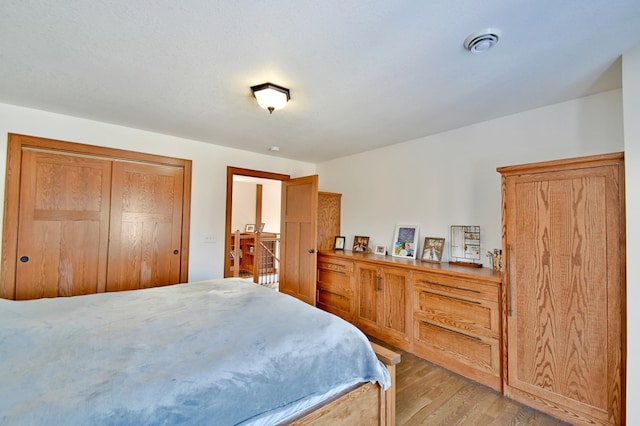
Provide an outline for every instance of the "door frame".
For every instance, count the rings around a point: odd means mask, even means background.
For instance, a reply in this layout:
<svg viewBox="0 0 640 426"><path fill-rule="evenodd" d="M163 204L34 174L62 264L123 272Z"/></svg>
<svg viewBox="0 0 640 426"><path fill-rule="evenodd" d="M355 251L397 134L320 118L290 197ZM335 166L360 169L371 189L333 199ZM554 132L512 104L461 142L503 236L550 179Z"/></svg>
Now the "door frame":
<svg viewBox="0 0 640 426"><path fill-rule="evenodd" d="M5 195L2 242L2 258L0 262L0 298L15 299L15 281L16 277L18 230L19 219L22 153L23 149L32 149L63 153L69 155L78 155L99 158L180 167L184 169L182 217L181 265L180 282L187 282L188 278L191 186L191 177L192 161L183 159L125 150L18 134L8 133L5 185Z"/></svg>
<svg viewBox="0 0 640 426"><path fill-rule="evenodd" d="M232 244L231 239L232 206L233 200L233 179L234 175L248 177L258 178L282 181L287 181L291 179L289 175L282 174L249 169L230 166L227 166L226 206L225 230L224 266L223 277L228 277L232 276L230 269L231 265L230 253Z"/></svg>

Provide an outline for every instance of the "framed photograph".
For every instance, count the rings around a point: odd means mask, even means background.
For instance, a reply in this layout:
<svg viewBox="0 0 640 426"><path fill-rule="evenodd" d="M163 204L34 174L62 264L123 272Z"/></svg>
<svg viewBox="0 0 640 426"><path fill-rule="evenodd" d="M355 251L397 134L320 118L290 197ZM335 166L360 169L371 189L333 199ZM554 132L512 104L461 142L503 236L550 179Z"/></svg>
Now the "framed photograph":
<svg viewBox="0 0 640 426"><path fill-rule="evenodd" d="M261 223L260 226L259 231L261 234L264 230L265 225L266 225L265 223Z"/></svg>
<svg viewBox="0 0 640 426"><path fill-rule="evenodd" d="M395 229L394 239L392 251L392 256L415 259L416 258L416 254L418 239L419 228L415 225L397 225Z"/></svg>
<svg viewBox="0 0 640 426"><path fill-rule="evenodd" d="M371 237L365 236L355 236L354 238L352 250L358 252L367 252L368 250L369 238Z"/></svg>
<svg viewBox="0 0 640 426"><path fill-rule="evenodd" d="M375 248L375 254L378 255L386 255L386 247L383 245L376 245Z"/></svg>
<svg viewBox="0 0 640 426"><path fill-rule="evenodd" d="M246 224L245 231L246 232L255 232L255 224Z"/></svg>
<svg viewBox="0 0 640 426"><path fill-rule="evenodd" d="M425 261L434 262L438 263L441 262L444 246L445 238L425 237L422 253L421 260Z"/></svg>
<svg viewBox="0 0 640 426"><path fill-rule="evenodd" d="M334 246L334 250L344 250L345 244L345 237L343 236L337 236L335 237Z"/></svg>

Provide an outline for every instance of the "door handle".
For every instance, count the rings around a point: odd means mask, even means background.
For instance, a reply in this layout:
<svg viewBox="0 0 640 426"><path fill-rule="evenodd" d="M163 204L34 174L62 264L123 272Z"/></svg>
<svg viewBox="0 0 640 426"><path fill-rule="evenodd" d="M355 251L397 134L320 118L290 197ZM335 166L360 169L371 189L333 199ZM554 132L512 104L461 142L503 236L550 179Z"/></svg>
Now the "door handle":
<svg viewBox="0 0 640 426"><path fill-rule="evenodd" d="M175 255L179 254L179 250L175 249L173 252L174 256Z"/></svg>
<svg viewBox="0 0 640 426"><path fill-rule="evenodd" d="M23 256L19 258L22 263L25 263L29 261L30 260L28 256Z"/></svg>
<svg viewBox="0 0 640 426"><path fill-rule="evenodd" d="M309 249L308 252L312 254L315 253L315 249L311 248L313 249Z"/></svg>
<svg viewBox="0 0 640 426"><path fill-rule="evenodd" d="M509 243L508 248L508 276L509 284L508 288L509 296L509 316L513 316L513 311L512 288L513 288L512 281L512 247Z"/></svg>

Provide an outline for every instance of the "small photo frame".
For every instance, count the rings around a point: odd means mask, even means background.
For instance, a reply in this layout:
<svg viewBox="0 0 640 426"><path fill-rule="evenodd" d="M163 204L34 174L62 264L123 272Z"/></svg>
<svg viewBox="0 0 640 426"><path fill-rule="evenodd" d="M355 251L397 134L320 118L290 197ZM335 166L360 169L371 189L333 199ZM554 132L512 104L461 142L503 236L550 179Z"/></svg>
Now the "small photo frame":
<svg viewBox="0 0 640 426"><path fill-rule="evenodd" d="M376 245L375 248L375 254L378 255L386 255L386 247L383 245Z"/></svg>
<svg viewBox="0 0 640 426"><path fill-rule="evenodd" d="M260 224L259 232L262 233L264 230L264 228L266 224L264 222Z"/></svg>
<svg viewBox="0 0 640 426"><path fill-rule="evenodd" d="M346 237L342 236L337 236L335 237L334 246L334 250L344 250Z"/></svg>
<svg viewBox="0 0 640 426"><path fill-rule="evenodd" d="M396 225L392 250L392 256L405 258L416 259L416 254L419 230L418 226L414 225Z"/></svg>
<svg viewBox="0 0 640 426"><path fill-rule="evenodd" d="M421 260L431 262L440 263L442 258L445 240L444 238L429 237L425 237L422 253Z"/></svg>
<svg viewBox="0 0 640 426"><path fill-rule="evenodd" d="M367 252L368 250L368 246L370 237L366 236L355 236L354 239L353 244L352 251L357 252Z"/></svg>
<svg viewBox="0 0 640 426"><path fill-rule="evenodd" d="M246 224L245 231L246 232L255 232L255 224Z"/></svg>

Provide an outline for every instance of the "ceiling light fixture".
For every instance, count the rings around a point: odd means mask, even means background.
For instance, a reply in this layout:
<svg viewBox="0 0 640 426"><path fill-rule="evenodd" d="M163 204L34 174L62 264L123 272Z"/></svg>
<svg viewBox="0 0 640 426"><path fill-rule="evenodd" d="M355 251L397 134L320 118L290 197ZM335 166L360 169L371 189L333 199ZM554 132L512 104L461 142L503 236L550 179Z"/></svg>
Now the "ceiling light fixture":
<svg viewBox="0 0 640 426"><path fill-rule="evenodd" d="M261 107L267 109L272 114L274 110L282 109L290 99L289 89L270 83L265 83L251 87L251 89L256 99Z"/></svg>
<svg viewBox="0 0 640 426"><path fill-rule="evenodd" d="M499 30L490 28L478 33L473 34L467 37L464 42L464 47L468 50L473 53L483 53L489 50L497 44L501 35Z"/></svg>

